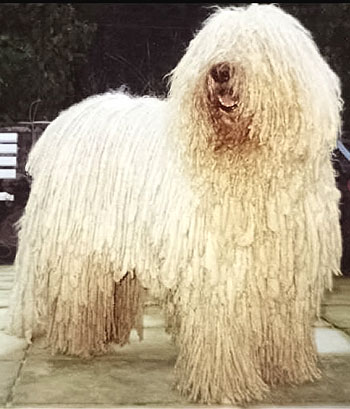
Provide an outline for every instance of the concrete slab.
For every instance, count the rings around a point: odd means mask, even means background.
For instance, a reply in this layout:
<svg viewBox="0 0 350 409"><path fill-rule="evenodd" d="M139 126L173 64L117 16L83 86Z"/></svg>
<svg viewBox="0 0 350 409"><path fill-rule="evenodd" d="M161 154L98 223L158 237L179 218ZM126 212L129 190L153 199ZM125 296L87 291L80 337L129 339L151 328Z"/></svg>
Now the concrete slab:
<svg viewBox="0 0 350 409"><path fill-rule="evenodd" d="M165 321L163 315L159 306L155 305L151 305L151 306L145 308L144 310L143 323L143 327L146 328L160 328L165 326Z"/></svg>
<svg viewBox="0 0 350 409"><path fill-rule="evenodd" d="M350 337L343 333L342 331L331 328L315 328L315 338L317 349L320 354L349 354L348 358L350 362Z"/></svg>
<svg viewBox="0 0 350 409"><path fill-rule="evenodd" d="M326 320L330 322L335 326L341 329L350 329L350 305L324 305L322 308L322 315Z"/></svg>
<svg viewBox="0 0 350 409"><path fill-rule="evenodd" d="M106 405L114 406L121 405L159 405L163 407L171 407L182 405L188 407L188 403L172 389L173 379L173 359L166 360L149 358L142 361L126 359L103 360L99 359L86 361L80 360L42 360L29 358L23 367L21 376L16 386L13 405L55 405L80 405L87 407ZM271 395L266 400L265 405L280 405L278 406L312 404L317 406L331 404L333 409L338 404L350 404L350 362L349 355L339 356L322 356L321 363L324 377L319 381L293 387L280 387L272 391Z"/></svg>
<svg viewBox="0 0 350 409"><path fill-rule="evenodd" d="M334 288L332 292L327 292L325 297L322 303L324 305L350 305L350 284L349 286L350 278L345 278L347 279L342 279L341 281L337 281L337 283Z"/></svg>
<svg viewBox="0 0 350 409"><path fill-rule="evenodd" d="M288 386L279 387L272 392L266 403L283 406L292 405L296 406L299 405L312 404L317 406L322 405L332 405L339 404L350 405L350 359L349 355L322 355L320 362L320 366L322 370L322 377L319 381L306 383L302 385L292 387Z"/></svg>
<svg viewBox="0 0 350 409"><path fill-rule="evenodd" d="M334 278L333 283L333 288L346 286L350 287L350 276L346 276L342 275L344 276L339 276Z"/></svg>
<svg viewBox="0 0 350 409"><path fill-rule="evenodd" d="M20 362L10 361L0 361L0 405L5 405L9 398L11 394L12 388L17 377L18 371L20 366Z"/></svg>
<svg viewBox="0 0 350 409"><path fill-rule="evenodd" d="M89 406L104 404L113 405L126 405L159 404L167 406L171 404L186 403L172 388L174 359L157 359L151 358L139 360L135 359L126 359L64 360L54 359L44 360L31 357L26 362L22 370L21 376L16 386L13 405L32 405L36 404L53 405L69 405L82 404Z"/></svg>
<svg viewBox="0 0 350 409"><path fill-rule="evenodd" d="M23 339L17 338L17 337L5 334L3 331L0 331L0 361L19 361L24 358L25 350L27 347L27 342Z"/></svg>

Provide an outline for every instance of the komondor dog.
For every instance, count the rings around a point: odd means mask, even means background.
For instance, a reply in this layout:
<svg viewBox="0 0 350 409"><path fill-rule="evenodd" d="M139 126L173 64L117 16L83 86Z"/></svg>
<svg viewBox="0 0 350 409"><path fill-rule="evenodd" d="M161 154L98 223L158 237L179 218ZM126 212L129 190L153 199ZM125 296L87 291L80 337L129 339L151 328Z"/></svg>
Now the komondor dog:
<svg viewBox="0 0 350 409"><path fill-rule="evenodd" d="M17 275L9 329L11 333L31 339L44 332L53 351L85 356L103 352L111 342L126 343L132 328L142 329L142 295L144 287L163 299L171 330L178 347L178 356L175 369L178 390L193 401L241 403L263 398L272 385L295 384L320 377L311 326L320 309L320 301L325 289L331 287L333 273L338 274L341 250L337 191L330 158L340 126L340 82L320 54L308 31L295 19L275 6L254 4L247 7L216 9L191 42L184 56L172 73L169 96L165 101L150 97L136 98L117 91L91 97L63 112L47 129L30 154L27 168L33 177L32 191L21 223L16 267Z"/></svg>

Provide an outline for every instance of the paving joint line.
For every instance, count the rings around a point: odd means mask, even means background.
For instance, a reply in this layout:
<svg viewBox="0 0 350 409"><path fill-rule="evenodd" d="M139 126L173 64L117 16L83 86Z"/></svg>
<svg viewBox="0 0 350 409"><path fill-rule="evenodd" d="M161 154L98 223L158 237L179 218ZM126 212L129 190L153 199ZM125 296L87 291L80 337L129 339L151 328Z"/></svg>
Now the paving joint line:
<svg viewBox="0 0 350 409"><path fill-rule="evenodd" d="M11 386L10 391L8 395L5 403L5 407L7 408L11 408L12 406L13 401L15 393L15 388L18 381L20 377L22 369L27 359L29 349L31 345L32 344L28 344L24 350L24 355L20 362L15 378Z"/></svg>
<svg viewBox="0 0 350 409"><path fill-rule="evenodd" d="M350 331L350 328L343 328L338 326L332 322L328 319L324 318L326 317L321 316L321 318L329 324L330 324L332 328L339 330L346 334L348 336L350 335L346 332L344 331Z"/></svg>

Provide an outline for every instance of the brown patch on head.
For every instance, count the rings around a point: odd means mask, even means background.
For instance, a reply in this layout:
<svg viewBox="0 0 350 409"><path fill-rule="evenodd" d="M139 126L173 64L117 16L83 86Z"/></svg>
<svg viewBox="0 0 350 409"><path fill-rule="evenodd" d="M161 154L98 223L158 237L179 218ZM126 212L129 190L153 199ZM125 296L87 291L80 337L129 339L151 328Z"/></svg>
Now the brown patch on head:
<svg viewBox="0 0 350 409"><path fill-rule="evenodd" d="M249 129L251 122L251 118L244 115L241 97L241 74L233 65L226 62L222 62L211 67L207 75L207 105L211 121L212 121L215 133L215 138L209 142L214 146L214 151L231 149L248 139Z"/></svg>

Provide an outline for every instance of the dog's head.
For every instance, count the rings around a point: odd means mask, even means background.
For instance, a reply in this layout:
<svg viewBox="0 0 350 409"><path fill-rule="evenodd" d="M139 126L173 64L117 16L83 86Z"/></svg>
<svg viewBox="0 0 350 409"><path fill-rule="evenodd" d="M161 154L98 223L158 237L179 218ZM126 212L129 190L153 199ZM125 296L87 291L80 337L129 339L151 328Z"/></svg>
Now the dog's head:
<svg viewBox="0 0 350 409"><path fill-rule="evenodd" d="M289 138L291 145L298 145L297 135L313 128L323 126L331 132L330 128L339 127L339 81L321 56L310 34L297 20L274 5L258 5L254 4L248 7L218 9L207 19L202 28L191 42L183 58L173 72L169 97L178 105L183 117L187 116L192 123L204 124L205 142L216 151L234 150L244 146L257 146L270 143L271 139L282 138ZM287 142L286 149L291 149Z"/></svg>

